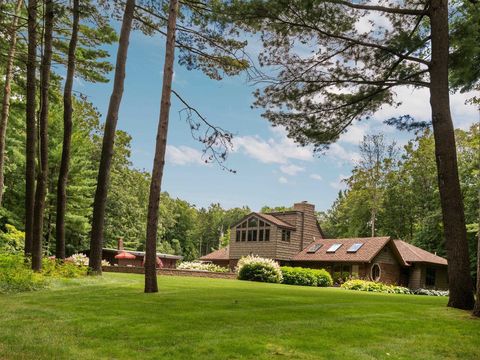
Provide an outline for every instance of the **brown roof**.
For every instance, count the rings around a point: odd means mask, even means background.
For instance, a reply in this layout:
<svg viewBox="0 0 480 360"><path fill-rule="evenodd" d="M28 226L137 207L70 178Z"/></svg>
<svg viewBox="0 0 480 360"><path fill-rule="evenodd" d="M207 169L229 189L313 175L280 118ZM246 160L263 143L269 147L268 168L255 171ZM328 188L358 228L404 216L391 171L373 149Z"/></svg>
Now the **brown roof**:
<svg viewBox="0 0 480 360"><path fill-rule="evenodd" d="M447 260L441 257L424 250L413 245L405 242L401 240L393 240L393 242L403 260L406 264L418 262L430 263L440 265L447 265Z"/></svg>
<svg viewBox="0 0 480 360"><path fill-rule="evenodd" d="M282 220L281 220L273 215L269 214L261 213L253 213L255 214L261 218L262 218L268 222L269 222L280 227L287 228L294 230L295 230L295 227L292 225Z"/></svg>
<svg viewBox="0 0 480 360"><path fill-rule="evenodd" d="M236 226L244 221L253 215L254 215L276 226L292 230L293 230L297 229L292 225L286 222L281 220L273 215L269 214L260 213L254 212L251 213L245 216L240 220L231 226L232 228Z"/></svg>
<svg viewBox="0 0 480 360"><path fill-rule="evenodd" d="M292 260L299 261L310 261L333 262L370 262L390 240L390 237L372 237L368 238L355 238L333 239L322 239L310 244L304 249L293 257ZM354 253L346 252L352 245L357 243L362 243L363 245ZM343 244L340 248L333 253L327 253L327 251L333 244ZM314 253L308 253L308 250L315 244L322 244L322 247Z"/></svg>
<svg viewBox="0 0 480 360"><path fill-rule="evenodd" d="M225 247L220 249L212 252L201 257L200 256L200 260L229 260L229 247L227 246Z"/></svg>

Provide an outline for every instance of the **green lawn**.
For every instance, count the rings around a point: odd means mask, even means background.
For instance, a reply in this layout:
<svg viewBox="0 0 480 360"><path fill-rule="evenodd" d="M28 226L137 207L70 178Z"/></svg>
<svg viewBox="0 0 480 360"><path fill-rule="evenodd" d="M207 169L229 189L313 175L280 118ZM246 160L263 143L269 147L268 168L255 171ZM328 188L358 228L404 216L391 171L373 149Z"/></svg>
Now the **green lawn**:
<svg viewBox="0 0 480 360"><path fill-rule="evenodd" d="M71 281L48 290L14 295L0 295L0 359L248 359L480 359L480 321L474 319L466 312L450 309L445 306L447 298L365 293L330 288L326 289L225 280L178 277L159 277L159 294L143 294L143 276L107 273L100 279L84 279Z"/></svg>

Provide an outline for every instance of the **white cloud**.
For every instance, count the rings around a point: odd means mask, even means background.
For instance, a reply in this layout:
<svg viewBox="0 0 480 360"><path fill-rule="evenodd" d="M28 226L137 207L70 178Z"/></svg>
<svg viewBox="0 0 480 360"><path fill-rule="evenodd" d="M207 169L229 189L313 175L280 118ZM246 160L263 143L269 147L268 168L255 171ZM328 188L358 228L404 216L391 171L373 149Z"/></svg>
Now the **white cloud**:
<svg viewBox="0 0 480 360"><path fill-rule="evenodd" d="M357 152L353 151L347 151L343 146L338 143L332 143L326 153L326 155L337 160L349 163L353 163L357 162L360 158L360 156Z"/></svg>
<svg viewBox="0 0 480 360"><path fill-rule="evenodd" d="M278 178L279 183L284 184L288 183L288 179L285 177L282 176Z"/></svg>
<svg viewBox="0 0 480 360"><path fill-rule="evenodd" d="M280 166L280 171L288 175L294 176L301 172L305 171L305 168L303 167L292 164L286 164L288 165L284 165Z"/></svg>
<svg viewBox="0 0 480 360"><path fill-rule="evenodd" d="M274 163L287 165L289 160L296 160L309 161L313 160L313 152L311 147L300 147L291 139L287 138L285 129L277 127L271 129L274 136L266 140L258 136L241 136L233 138L234 147L235 151L241 150L249 156L263 163Z"/></svg>
<svg viewBox="0 0 480 360"><path fill-rule="evenodd" d="M167 162L172 163L178 165L201 164L206 164L202 159L202 152L196 149L186 146L182 145L178 146L171 145L167 145L166 156Z"/></svg>
<svg viewBox="0 0 480 360"><path fill-rule="evenodd" d="M383 106L380 110L375 113L375 119L381 122L392 117L395 117L406 114L410 115L417 121L431 121L430 93L428 89L414 89L410 87L401 87L396 90L395 100L402 103L399 107L387 106ZM473 105L465 104L466 100L474 96L474 92L458 93L450 95L451 112L455 127L468 128L473 122L478 121L478 109Z"/></svg>
<svg viewBox="0 0 480 360"><path fill-rule="evenodd" d="M329 183L329 185L333 188L337 190L342 190L346 189L346 185L345 180L348 179L348 176L341 174L340 174L336 180Z"/></svg>
<svg viewBox="0 0 480 360"><path fill-rule="evenodd" d="M311 179L318 180L318 181L322 180L322 176L318 174L311 174L310 177Z"/></svg>
<svg viewBox="0 0 480 360"><path fill-rule="evenodd" d="M348 127L346 132L342 134L339 139L339 142L347 143L357 145L362 141L364 136L368 134L370 129L369 123L365 122L356 122Z"/></svg>

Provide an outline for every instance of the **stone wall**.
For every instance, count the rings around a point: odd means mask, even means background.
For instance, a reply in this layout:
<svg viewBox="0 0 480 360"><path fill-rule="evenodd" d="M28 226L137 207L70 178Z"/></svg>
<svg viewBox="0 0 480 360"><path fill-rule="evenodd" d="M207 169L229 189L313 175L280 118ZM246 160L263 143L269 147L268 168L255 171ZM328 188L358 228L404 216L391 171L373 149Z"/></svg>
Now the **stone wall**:
<svg viewBox="0 0 480 360"><path fill-rule="evenodd" d="M158 269L157 272L159 275L176 276L181 276L200 277L211 278L232 279L236 279L237 275L238 274L230 272L228 273L218 273L205 271L191 270L168 269L164 268L165 269ZM144 274L144 267L109 266L105 266L101 268L105 272L130 273L140 274Z"/></svg>

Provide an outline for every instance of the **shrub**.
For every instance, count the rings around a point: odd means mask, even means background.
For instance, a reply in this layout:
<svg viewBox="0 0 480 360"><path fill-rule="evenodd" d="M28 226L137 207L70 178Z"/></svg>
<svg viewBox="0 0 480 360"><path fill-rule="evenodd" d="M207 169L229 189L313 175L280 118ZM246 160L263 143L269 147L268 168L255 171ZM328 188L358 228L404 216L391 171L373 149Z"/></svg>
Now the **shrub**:
<svg viewBox="0 0 480 360"><path fill-rule="evenodd" d="M71 261L60 262L62 261L49 258L44 258L42 261L42 273L44 276L60 278L75 278L87 275L88 267L82 264L78 265ZM88 264L88 257L87 262Z"/></svg>
<svg viewBox="0 0 480 360"><path fill-rule="evenodd" d="M317 286L317 278L310 269L307 269L299 267L285 267L281 267L283 278L283 283L291 285L312 286Z"/></svg>
<svg viewBox="0 0 480 360"><path fill-rule="evenodd" d="M78 253L73 254L73 255L66 259L66 262L70 262L74 264L79 266L83 265L84 266L88 266L89 262L89 258L84 254Z"/></svg>
<svg viewBox="0 0 480 360"><path fill-rule="evenodd" d="M31 270L28 262L25 262L23 256L19 255L3 254L5 255L0 255L0 293L5 293L29 291L37 290L44 288L48 285L48 281L41 274L35 273Z"/></svg>
<svg viewBox="0 0 480 360"><path fill-rule="evenodd" d="M418 289L412 292L416 295L437 296L447 296L449 295L449 291L436 290L426 289Z"/></svg>
<svg viewBox="0 0 480 360"><path fill-rule="evenodd" d="M184 270L191 270L206 271L222 273L229 272L229 269L210 263L206 263L195 261L191 262L184 262L180 263L177 267L177 269Z"/></svg>
<svg viewBox="0 0 480 360"><path fill-rule="evenodd" d="M409 294L412 292L408 288L392 285L388 285L383 283L371 281L361 280L351 280L347 281L340 286L344 289L351 290L374 292L387 293L405 294Z"/></svg>
<svg viewBox="0 0 480 360"><path fill-rule="evenodd" d="M323 287L330 286L333 284L331 275L324 269L319 270L299 267L281 267L283 278L283 283L285 284L307 286L319 286Z"/></svg>
<svg viewBox="0 0 480 360"><path fill-rule="evenodd" d="M313 274L317 277L317 286L322 287L328 287L333 285L333 281L332 277L328 271L324 269L319 269L321 270L313 270Z"/></svg>
<svg viewBox="0 0 480 360"><path fill-rule="evenodd" d="M283 279L282 274L280 267L277 262L271 259L263 258L256 256L248 256L240 259L238 263L238 279L243 280L257 281L261 282L278 283L282 282Z"/></svg>
<svg viewBox="0 0 480 360"><path fill-rule="evenodd" d="M19 230L14 226L8 223L4 225L2 230L0 230L0 251L3 252L15 254L23 252L25 236L25 233Z"/></svg>

